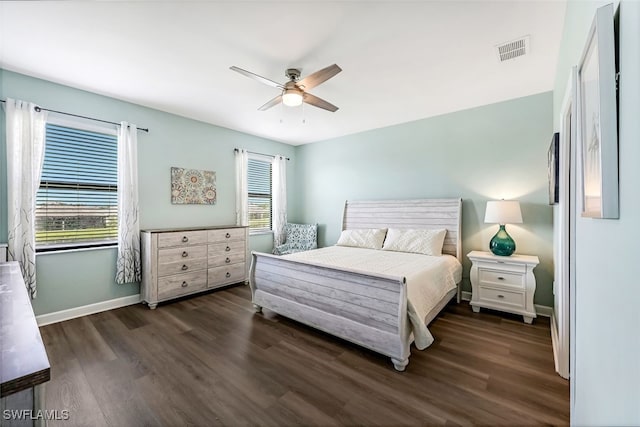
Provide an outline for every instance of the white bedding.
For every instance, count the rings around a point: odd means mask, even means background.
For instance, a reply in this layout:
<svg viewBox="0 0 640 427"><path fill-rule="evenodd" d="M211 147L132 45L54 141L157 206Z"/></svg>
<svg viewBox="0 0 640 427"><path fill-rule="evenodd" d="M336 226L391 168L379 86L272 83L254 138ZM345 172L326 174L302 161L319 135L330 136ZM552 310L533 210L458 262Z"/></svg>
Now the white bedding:
<svg viewBox="0 0 640 427"><path fill-rule="evenodd" d="M417 349L423 349L431 345L434 339L424 323L426 315L461 281L462 266L456 258L450 255L430 256L419 254L337 246L333 246L320 249L286 255L283 258L299 260L320 265L357 270L366 273L375 273L406 278L408 299L407 310Z"/></svg>

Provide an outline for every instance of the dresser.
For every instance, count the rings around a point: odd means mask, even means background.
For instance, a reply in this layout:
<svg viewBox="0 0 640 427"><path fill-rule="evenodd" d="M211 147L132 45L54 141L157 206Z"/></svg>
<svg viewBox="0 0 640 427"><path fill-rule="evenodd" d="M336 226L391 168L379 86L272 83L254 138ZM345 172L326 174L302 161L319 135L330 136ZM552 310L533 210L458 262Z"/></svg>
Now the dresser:
<svg viewBox="0 0 640 427"><path fill-rule="evenodd" d="M474 312L479 312L482 307L522 315L525 322L531 324L536 315L533 299L536 287L536 282L533 270L539 263L538 257L526 255L497 256L489 252L473 251L466 256L472 261L470 276L472 287L472 295L471 304Z"/></svg>
<svg viewBox="0 0 640 427"><path fill-rule="evenodd" d="M160 302L213 289L247 280L247 271L248 227L236 226L218 226L193 228L141 230L142 272L141 298L153 310Z"/></svg>

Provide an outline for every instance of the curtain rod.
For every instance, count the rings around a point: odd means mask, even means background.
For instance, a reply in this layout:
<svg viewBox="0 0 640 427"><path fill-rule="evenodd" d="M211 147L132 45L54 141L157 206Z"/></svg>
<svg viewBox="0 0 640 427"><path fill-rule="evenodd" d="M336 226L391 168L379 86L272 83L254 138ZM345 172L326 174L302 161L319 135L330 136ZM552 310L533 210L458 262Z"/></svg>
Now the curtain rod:
<svg viewBox="0 0 640 427"><path fill-rule="evenodd" d="M259 155L275 158L276 156L277 155L272 155L268 154L253 152L248 150L244 150L247 151L249 153ZM234 148L234 152L235 150L236 152L240 150L239 148ZM285 159L289 161L290 159L291 158L285 157Z"/></svg>
<svg viewBox="0 0 640 427"><path fill-rule="evenodd" d="M120 126L120 124L115 122L108 121L100 119L65 112L53 110L37 106L36 107L36 111L40 111L40 110L52 112L65 115L96 121L110 124ZM149 128L136 128L140 131L149 132ZM6 103L6 100L0 100L0 102Z"/></svg>

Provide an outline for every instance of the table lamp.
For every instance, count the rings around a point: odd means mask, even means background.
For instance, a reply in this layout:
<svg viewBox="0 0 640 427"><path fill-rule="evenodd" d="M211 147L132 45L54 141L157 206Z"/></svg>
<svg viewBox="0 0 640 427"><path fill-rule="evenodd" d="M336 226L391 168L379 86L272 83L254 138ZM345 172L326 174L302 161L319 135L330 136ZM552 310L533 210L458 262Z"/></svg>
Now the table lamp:
<svg viewBox="0 0 640 427"><path fill-rule="evenodd" d="M499 230L491 240L489 247L493 254L501 256L509 256L514 253L516 246L514 241L504 228L506 224L522 223L522 216L519 201L514 201L501 200L499 201L488 201L486 207L485 218L484 223L494 223L499 224Z"/></svg>

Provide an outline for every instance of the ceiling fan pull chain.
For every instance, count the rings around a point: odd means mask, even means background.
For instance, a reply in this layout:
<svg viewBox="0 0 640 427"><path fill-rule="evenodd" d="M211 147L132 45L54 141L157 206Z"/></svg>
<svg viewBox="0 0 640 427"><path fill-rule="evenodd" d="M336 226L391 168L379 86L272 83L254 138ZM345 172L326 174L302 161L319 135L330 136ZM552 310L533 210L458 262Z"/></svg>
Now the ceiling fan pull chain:
<svg viewBox="0 0 640 427"><path fill-rule="evenodd" d="M302 123L303 125L306 124L305 113L305 104L303 101L302 106Z"/></svg>
<svg viewBox="0 0 640 427"><path fill-rule="evenodd" d="M284 105L284 103L282 102L280 102L280 106L281 110L280 115L280 124L283 124Z"/></svg>

